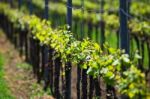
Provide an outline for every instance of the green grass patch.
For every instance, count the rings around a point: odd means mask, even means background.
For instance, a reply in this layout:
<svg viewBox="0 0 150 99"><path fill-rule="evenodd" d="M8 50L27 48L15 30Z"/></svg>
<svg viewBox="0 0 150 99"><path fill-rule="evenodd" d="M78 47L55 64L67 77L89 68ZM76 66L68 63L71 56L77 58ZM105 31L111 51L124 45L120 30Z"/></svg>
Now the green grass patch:
<svg viewBox="0 0 150 99"><path fill-rule="evenodd" d="M17 69L18 68L26 70L31 70L32 68L33 67L29 64L24 62L20 62L22 63L17 63L16 67L17 65Z"/></svg>
<svg viewBox="0 0 150 99"><path fill-rule="evenodd" d="M0 54L0 99L14 99L10 92L10 91L4 78L4 69L3 68L5 60L1 53Z"/></svg>
<svg viewBox="0 0 150 99"><path fill-rule="evenodd" d="M48 87L47 91L44 91L42 86L36 83L33 83L32 86L31 86L33 90L32 90L31 94L30 99L34 99L39 98L43 96L47 96L52 95L50 89Z"/></svg>

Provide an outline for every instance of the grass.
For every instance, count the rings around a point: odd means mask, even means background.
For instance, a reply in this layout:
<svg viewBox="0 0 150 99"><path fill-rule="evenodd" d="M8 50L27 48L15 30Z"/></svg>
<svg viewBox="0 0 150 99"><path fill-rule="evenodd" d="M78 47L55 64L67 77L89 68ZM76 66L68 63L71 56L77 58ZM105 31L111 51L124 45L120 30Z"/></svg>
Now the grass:
<svg viewBox="0 0 150 99"><path fill-rule="evenodd" d="M36 83L36 79L34 79L31 71L32 71L32 66L24 61L16 60L20 58L19 57L14 60L13 58L12 60L13 55L16 54L15 50L10 47L12 45L8 45L6 46L9 50L3 53L4 54L0 53L0 99L18 99L18 97L20 98L21 99L23 97L20 97L22 94L18 93L18 88L21 90L25 90L22 92L26 92L24 94L26 95L23 95L28 97L28 99L41 99L42 96L43 97L51 97L51 92L49 88L47 91L44 91L43 88L43 82L41 82L41 84ZM3 36L3 32L0 28L0 38L4 37ZM12 94L10 90L11 89L13 90L14 87L16 91L15 94ZM7 65L5 66L10 69L6 69L6 71L4 71L4 65L7 64ZM16 84L16 80L18 82L23 82L23 86L22 87L22 83L20 83ZM12 69L11 67L7 67L8 66L12 66ZM7 79L4 78L8 77L7 78ZM17 62L12 62L15 61ZM10 87L12 86L13 88ZM46 99L44 98L43 98L42 99ZM19 88L20 86L21 88Z"/></svg>
<svg viewBox="0 0 150 99"><path fill-rule="evenodd" d="M30 87L30 89L32 89L30 93L30 99L34 99L38 98L39 99L41 97L46 96L44 95L48 96L51 95L50 89L49 89L46 91L43 90L42 84L39 84L35 82L34 81ZM16 66L18 69L21 69L25 71L31 71L32 70L32 66L29 64L25 62L19 62L21 63L17 63ZM22 78L18 77L17 79L19 80L20 79L24 79L24 77Z"/></svg>
<svg viewBox="0 0 150 99"><path fill-rule="evenodd" d="M32 93L30 97L30 99L34 99L38 98L38 99L44 96L51 96L52 95L50 89L49 89L46 91L44 91L42 86L40 84L34 83L33 83L31 87L33 88L31 89L33 89L31 93ZM45 98L44 97L44 99L45 99Z"/></svg>
<svg viewBox="0 0 150 99"><path fill-rule="evenodd" d="M19 68L25 70L31 70L32 68L33 67L29 64L25 62L20 62L22 63L18 63L16 64L17 68Z"/></svg>
<svg viewBox="0 0 150 99"><path fill-rule="evenodd" d="M1 53L0 54L0 99L14 99L10 92L10 91L4 78L4 69L3 68L5 60Z"/></svg>

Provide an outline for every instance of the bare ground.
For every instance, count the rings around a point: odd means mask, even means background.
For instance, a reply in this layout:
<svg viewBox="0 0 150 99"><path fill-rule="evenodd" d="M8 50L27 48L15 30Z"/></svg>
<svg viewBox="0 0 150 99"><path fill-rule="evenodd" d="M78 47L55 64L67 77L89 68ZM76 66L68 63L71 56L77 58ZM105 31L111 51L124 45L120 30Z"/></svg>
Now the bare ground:
<svg viewBox="0 0 150 99"><path fill-rule="evenodd" d="M18 51L14 48L13 44L11 44L4 34L0 30L0 53L2 53L5 57L5 64L4 68L5 72L5 78L9 88L10 88L11 93L15 98L16 99L54 99L50 96L46 95L46 93L44 93L41 86L37 84L36 85L36 81L35 77L33 77L32 71L33 70L29 69L20 68L16 65L21 64L25 64L24 59L20 57Z"/></svg>

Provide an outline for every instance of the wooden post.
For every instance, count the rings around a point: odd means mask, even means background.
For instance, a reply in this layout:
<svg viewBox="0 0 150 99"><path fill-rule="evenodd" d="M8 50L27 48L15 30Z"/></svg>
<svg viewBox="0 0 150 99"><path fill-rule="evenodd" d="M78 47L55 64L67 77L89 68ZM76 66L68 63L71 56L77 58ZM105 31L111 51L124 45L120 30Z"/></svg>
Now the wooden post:
<svg viewBox="0 0 150 99"><path fill-rule="evenodd" d="M84 0L81 1L82 11L82 16L83 14L81 25L81 34L80 39L82 40L84 36L84 19L83 21L84 13Z"/></svg>
<svg viewBox="0 0 150 99"><path fill-rule="evenodd" d="M71 70L72 66L71 68L71 62L67 62L65 68L65 72L66 86L65 95L65 99L71 99L71 72L72 68ZM67 23L69 26L69 30L71 30L72 26L72 0L67 0Z"/></svg>
<svg viewBox="0 0 150 99"><path fill-rule="evenodd" d="M28 0L29 9L29 13L32 14L33 7L32 4L32 0Z"/></svg>
<svg viewBox="0 0 150 99"><path fill-rule="evenodd" d="M22 0L18 0L18 8L20 9L22 4Z"/></svg>
<svg viewBox="0 0 150 99"><path fill-rule="evenodd" d="M101 44L101 48L103 49L103 45L105 42L105 24L103 18L104 8L103 10L104 4L104 0L101 0L101 10L100 8L101 14L101 19L100 23L101 29L101 42L100 40Z"/></svg>
<svg viewBox="0 0 150 99"><path fill-rule="evenodd" d="M120 8L119 12L120 16L120 48L125 50L125 53L129 54L129 35L127 26L128 14L128 9L127 4L128 6L127 1L129 0L120 0ZM125 99L129 97L128 96L123 94L122 96L121 94L121 99ZM124 70L122 71L126 70L125 66L123 66L122 70Z"/></svg>
<svg viewBox="0 0 150 99"><path fill-rule="evenodd" d="M129 35L127 26L127 22L128 16L127 17L128 12L127 11L128 9L127 4L127 0L120 0L120 11L119 9L120 13L120 46L122 50L123 48L128 55L129 53Z"/></svg>
<svg viewBox="0 0 150 99"><path fill-rule="evenodd" d="M71 30L72 22L72 0L67 0L67 23L70 27L70 31Z"/></svg>
<svg viewBox="0 0 150 99"><path fill-rule="evenodd" d="M44 65L43 63L44 67L44 80L45 84L44 89L46 90L48 87L50 81L48 80L50 79L49 76L50 72L49 71L49 50L48 46L44 45L43 46L44 54L43 59L44 57ZM48 19L48 0L45 0L45 4L44 17L47 21Z"/></svg>
<svg viewBox="0 0 150 99"><path fill-rule="evenodd" d="M49 1L47 0L45 0L45 12L44 16L45 14L44 18L48 20L48 16L49 12L48 14L49 10L48 4L49 6Z"/></svg>

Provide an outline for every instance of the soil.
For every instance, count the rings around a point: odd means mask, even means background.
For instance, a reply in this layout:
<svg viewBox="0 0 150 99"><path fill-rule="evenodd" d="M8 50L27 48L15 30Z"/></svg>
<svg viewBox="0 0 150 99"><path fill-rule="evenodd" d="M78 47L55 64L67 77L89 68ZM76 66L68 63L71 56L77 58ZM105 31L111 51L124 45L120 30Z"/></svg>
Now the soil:
<svg viewBox="0 0 150 99"><path fill-rule="evenodd" d="M36 95L39 90L42 90L42 86L38 85L35 84L37 84L36 78L34 77L31 69L26 69L17 67L17 64L20 63L25 63L23 57L20 57L18 52L6 37L2 31L0 31L0 53L2 53L4 55L5 59L5 64L4 68L5 72L5 77L7 84L10 89L11 93L15 98L16 99L54 99L54 98L48 95L43 95L45 94L39 95L41 96ZM36 87L37 88L34 88L32 87L36 85Z"/></svg>

